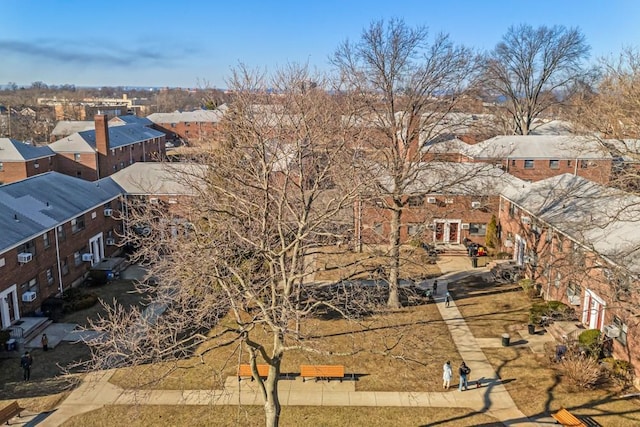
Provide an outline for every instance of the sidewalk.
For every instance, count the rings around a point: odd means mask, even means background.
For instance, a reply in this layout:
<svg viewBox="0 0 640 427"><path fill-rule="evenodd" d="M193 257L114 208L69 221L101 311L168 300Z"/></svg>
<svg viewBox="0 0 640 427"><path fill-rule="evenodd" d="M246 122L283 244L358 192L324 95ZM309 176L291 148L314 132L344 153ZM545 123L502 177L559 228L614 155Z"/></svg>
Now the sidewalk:
<svg viewBox="0 0 640 427"><path fill-rule="evenodd" d="M279 397L283 406L358 406L449 407L468 408L475 411L484 412L508 426L532 426L541 425L532 422L520 411L485 356L479 345L453 301L445 308L444 296L449 286L458 279L484 270L480 269L472 271L465 258L461 261L444 259L441 268L445 274L438 278L439 285L436 303L462 358L472 368L472 379L483 378L481 389L472 388L463 392L452 390L444 392L377 392L355 391L355 382L346 380L342 382L302 382L299 378L279 380ZM43 426L59 426L71 417L110 405L262 405L262 398L255 384L248 380L238 381L236 377L228 377L224 390L165 390L129 391L109 383L113 370L88 374L83 382L60 406L38 425Z"/></svg>

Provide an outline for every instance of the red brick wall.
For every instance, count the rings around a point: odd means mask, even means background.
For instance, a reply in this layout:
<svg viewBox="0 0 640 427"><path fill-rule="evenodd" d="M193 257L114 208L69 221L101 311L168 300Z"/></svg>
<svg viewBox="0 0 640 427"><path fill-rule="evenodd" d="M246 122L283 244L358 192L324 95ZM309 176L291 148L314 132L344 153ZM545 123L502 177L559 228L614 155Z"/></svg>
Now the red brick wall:
<svg viewBox="0 0 640 427"><path fill-rule="evenodd" d="M507 164L507 160L503 160L502 162L509 173L523 180L539 181L551 177L567 173L574 174L605 185L608 184L611 178L612 164L611 160L593 160L583 161L574 159L570 160L564 159L558 161L558 166L555 170L550 167L550 160L557 160L555 159L532 159L534 162L533 168L525 168L525 159L509 159Z"/></svg>
<svg viewBox="0 0 640 427"><path fill-rule="evenodd" d="M434 229L428 227L435 220L458 220L465 224L472 223L489 224L492 214L498 210L498 196L484 196L480 197L470 196L434 196L437 203L428 203L428 197L424 197L424 203L420 206L406 206L401 217L401 242L407 242L413 238L409 233L409 224L421 224L424 231L414 237L426 242L432 242L434 238ZM362 242L366 244L379 243L386 243L390 232L390 222L391 214L390 210L379 207L374 202L363 202L361 215L362 221ZM466 238L479 243L485 244L485 235L471 235L469 230L458 229L460 243ZM481 208L475 209L470 206L473 201L481 201ZM356 206L355 218L357 223L360 216ZM381 233L375 230L381 226Z"/></svg>
<svg viewBox="0 0 640 427"><path fill-rule="evenodd" d="M218 131L218 123L204 122L176 122L173 127L171 123L155 123L153 126L155 129L166 133L169 140L179 138L189 142L199 142L216 136Z"/></svg>
<svg viewBox="0 0 640 427"><path fill-rule="evenodd" d="M56 166L55 155L47 158L42 158L35 160L31 160L24 162L3 162L3 169L0 173L0 182L4 184L19 181L28 177L55 170Z"/></svg>
<svg viewBox="0 0 640 427"><path fill-rule="evenodd" d="M15 284L17 285L20 310L22 314L37 310L46 298L58 294L60 286L56 253L55 233L52 229L48 232L50 245L46 248L42 234L32 239L35 243L35 254L30 262L23 264L19 263L17 257L19 248L12 249L0 255L5 261L5 265L0 268L0 289L4 290ZM101 232L105 233L102 237L106 238L108 232L119 227L118 222L112 217L105 217L103 208L101 207L84 214L85 225L84 229L73 234L70 222L65 223L63 227L65 238L58 241L60 259L66 259L69 267L69 272L61 277L65 289L81 278L90 268L90 262L83 262L77 267L74 262L74 252L78 251L82 253L89 252L89 239ZM23 303L21 299L22 295L29 288L22 288L22 285L35 278L37 279L37 297L35 301L30 303ZM119 249L115 246L105 246L105 257L111 256ZM48 268L53 268L53 282L49 284L45 273ZM95 212L96 219L92 219L92 212Z"/></svg>

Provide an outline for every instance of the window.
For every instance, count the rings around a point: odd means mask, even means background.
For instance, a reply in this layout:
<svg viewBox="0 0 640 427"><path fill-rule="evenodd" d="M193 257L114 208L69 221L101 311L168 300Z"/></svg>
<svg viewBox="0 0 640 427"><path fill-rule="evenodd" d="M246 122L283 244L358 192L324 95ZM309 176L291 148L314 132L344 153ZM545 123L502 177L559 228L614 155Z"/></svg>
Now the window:
<svg viewBox="0 0 640 427"><path fill-rule="evenodd" d="M62 275L66 275L69 273L69 269L67 259L65 258L64 257L61 261L61 269Z"/></svg>
<svg viewBox="0 0 640 427"><path fill-rule="evenodd" d="M38 169L39 167L39 163L40 162L36 161L34 163L34 168Z"/></svg>
<svg viewBox="0 0 640 427"><path fill-rule="evenodd" d="M562 238L560 235L556 235L556 248L557 252L563 252L563 247L564 243Z"/></svg>
<svg viewBox="0 0 640 427"><path fill-rule="evenodd" d="M74 153L74 160L77 162L79 162L81 158L80 153Z"/></svg>
<svg viewBox="0 0 640 427"><path fill-rule="evenodd" d="M36 292L37 294L38 286L37 280L36 278L32 278L27 282L23 283L20 287L23 292Z"/></svg>
<svg viewBox="0 0 640 427"><path fill-rule="evenodd" d="M556 275L554 283L555 287L559 287L561 282L562 276L560 272L556 272Z"/></svg>
<svg viewBox="0 0 640 427"><path fill-rule="evenodd" d="M49 232L48 231L43 234L43 243L45 248L51 247L50 246Z"/></svg>
<svg viewBox="0 0 640 427"><path fill-rule="evenodd" d="M613 320L613 324L616 326L620 329L620 333L618 337L616 338L622 345L626 346L627 344L627 339L628 327L622 320L622 319L617 316L614 316Z"/></svg>
<svg viewBox="0 0 640 427"><path fill-rule="evenodd" d="M524 168L527 169L533 169L534 167L534 160L524 160Z"/></svg>
<svg viewBox="0 0 640 427"><path fill-rule="evenodd" d="M552 169L559 169L559 160L549 160L549 168Z"/></svg>
<svg viewBox="0 0 640 427"><path fill-rule="evenodd" d="M1 161L0 164L0 172L4 171L4 165Z"/></svg>
<svg viewBox="0 0 640 427"><path fill-rule="evenodd" d="M422 196L415 196L413 197L409 197L408 202L408 206L411 207L419 207L423 205L424 201L424 197Z"/></svg>
<svg viewBox="0 0 640 427"><path fill-rule="evenodd" d="M571 160L567 160L567 167L571 167L572 163L572 162Z"/></svg>
<svg viewBox="0 0 640 427"><path fill-rule="evenodd" d="M487 224L485 223L470 223L469 226L469 234L471 235L482 236L486 235Z"/></svg>
<svg viewBox="0 0 640 427"><path fill-rule="evenodd" d="M511 166L514 167L516 166L516 161L517 160L513 159L511 161Z"/></svg>
<svg viewBox="0 0 640 427"><path fill-rule="evenodd" d="M421 230L420 224L414 223L410 223L407 227L409 237L410 236L415 236L419 234Z"/></svg>
<svg viewBox="0 0 640 427"><path fill-rule="evenodd" d="M31 253L35 258L36 252L36 247L35 242L34 240L30 240L22 245L18 248L18 253Z"/></svg>
<svg viewBox="0 0 640 427"><path fill-rule="evenodd" d="M170 124L171 128L175 128L176 127L176 123L172 123Z"/></svg>
<svg viewBox="0 0 640 427"><path fill-rule="evenodd" d="M81 254L79 251L75 251L73 257L74 255L74 265L77 266L81 265L82 263Z"/></svg>
<svg viewBox="0 0 640 427"><path fill-rule="evenodd" d="M46 269L46 277L47 283L48 285L52 285L54 282L53 271L53 267Z"/></svg>
<svg viewBox="0 0 640 427"><path fill-rule="evenodd" d="M580 166L583 170L584 169L588 167L588 161L586 160L580 160Z"/></svg>
<svg viewBox="0 0 640 427"><path fill-rule="evenodd" d="M373 228L374 232L379 235L382 235L383 229L382 223L374 223Z"/></svg>
<svg viewBox="0 0 640 427"><path fill-rule="evenodd" d="M576 296L581 296L582 292L581 286L571 281L568 285L567 290L567 294L569 297Z"/></svg>
<svg viewBox="0 0 640 427"><path fill-rule="evenodd" d="M120 169L124 169L125 165L125 164L124 162L120 162Z"/></svg>
<svg viewBox="0 0 640 427"><path fill-rule="evenodd" d="M84 229L85 227L84 219L84 215L81 215L71 220L72 230L73 234Z"/></svg>
<svg viewBox="0 0 640 427"><path fill-rule="evenodd" d="M514 217L517 216L518 212L518 208L517 207L514 203L510 203L509 206L509 213L510 217Z"/></svg>
<svg viewBox="0 0 640 427"><path fill-rule="evenodd" d="M62 225L57 227L57 233L58 239L59 241L63 241L67 239L66 238L64 228Z"/></svg>

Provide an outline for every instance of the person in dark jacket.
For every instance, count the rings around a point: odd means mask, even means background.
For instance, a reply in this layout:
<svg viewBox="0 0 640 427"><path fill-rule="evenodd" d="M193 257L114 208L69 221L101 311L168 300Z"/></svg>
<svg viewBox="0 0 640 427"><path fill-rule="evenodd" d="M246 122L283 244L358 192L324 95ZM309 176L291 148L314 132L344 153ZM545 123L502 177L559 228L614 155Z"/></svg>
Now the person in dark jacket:
<svg viewBox="0 0 640 427"><path fill-rule="evenodd" d="M31 368L33 361L32 357L28 351L26 352L25 352L21 359L20 366L22 367L23 371L23 380L25 381L29 381L30 379Z"/></svg>
<svg viewBox="0 0 640 427"><path fill-rule="evenodd" d="M462 363L459 369L459 374L460 378L459 385L459 391L467 390L468 388L468 378L471 371L469 367L467 366L465 362L462 362Z"/></svg>

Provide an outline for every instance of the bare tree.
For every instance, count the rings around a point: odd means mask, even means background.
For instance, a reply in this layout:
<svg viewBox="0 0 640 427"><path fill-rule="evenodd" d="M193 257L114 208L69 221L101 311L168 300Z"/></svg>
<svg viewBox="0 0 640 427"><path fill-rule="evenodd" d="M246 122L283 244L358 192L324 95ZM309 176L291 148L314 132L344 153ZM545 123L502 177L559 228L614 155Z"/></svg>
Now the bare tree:
<svg viewBox="0 0 640 427"><path fill-rule="evenodd" d="M141 257L149 261L150 273L160 282L146 289L151 294L150 307L161 307L162 315L112 309L108 318L91 326L105 334L90 343L94 352L93 366L104 368L178 359L191 354L203 343L210 344L208 351L238 343L246 353L265 403L266 426L277 426L281 410L278 394L278 384L283 357L290 350L322 354L321 339L304 339L314 332L304 328L305 319L328 307L347 317L349 307L332 305L332 292L317 293L311 283L314 271L313 254L326 240L343 238L344 229L336 228L334 219L340 210L351 208L357 188L349 178L351 156L345 144L348 134L337 99L324 90L325 84L321 77L311 76L304 67L291 66L271 78L239 68L234 73L229 85L234 89L234 100L223 124L224 139L219 149L203 160L202 167L178 177L195 195L183 208L183 220L165 216L156 205L130 212L138 226L132 228ZM257 367L260 360L269 366L268 378L260 379ZM314 89L300 83L308 81L318 82ZM215 333L205 334L214 327Z"/></svg>
<svg viewBox="0 0 640 427"><path fill-rule="evenodd" d="M401 20L374 22L364 30L356 43L346 41L339 46L331 59L339 74L342 92L348 93L353 101L351 117L361 128L357 146L364 161L361 167L364 182L370 184L367 190L368 197L378 197L391 214L391 230L389 236L389 307L399 307L398 288L400 257L400 231L403 210L408 202L407 197L419 171L426 165L422 161L422 144L450 132L453 123L447 124L445 119L456 104L462 90L469 81L474 57L469 50L454 45L446 35L438 35L429 43L427 30L423 27L410 28Z"/></svg>
<svg viewBox="0 0 640 427"><path fill-rule="evenodd" d="M484 68L484 81L488 92L496 96L504 99L504 107L512 123L514 134L528 135L531 130L533 121L550 108L560 103L568 95L564 92L585 75L582 62L587 58L590 49L579 29L574 28L568 29L562 26L547 27L543 25L537 28L524 24L510 27L502 40L488 56Z"/></svg>

